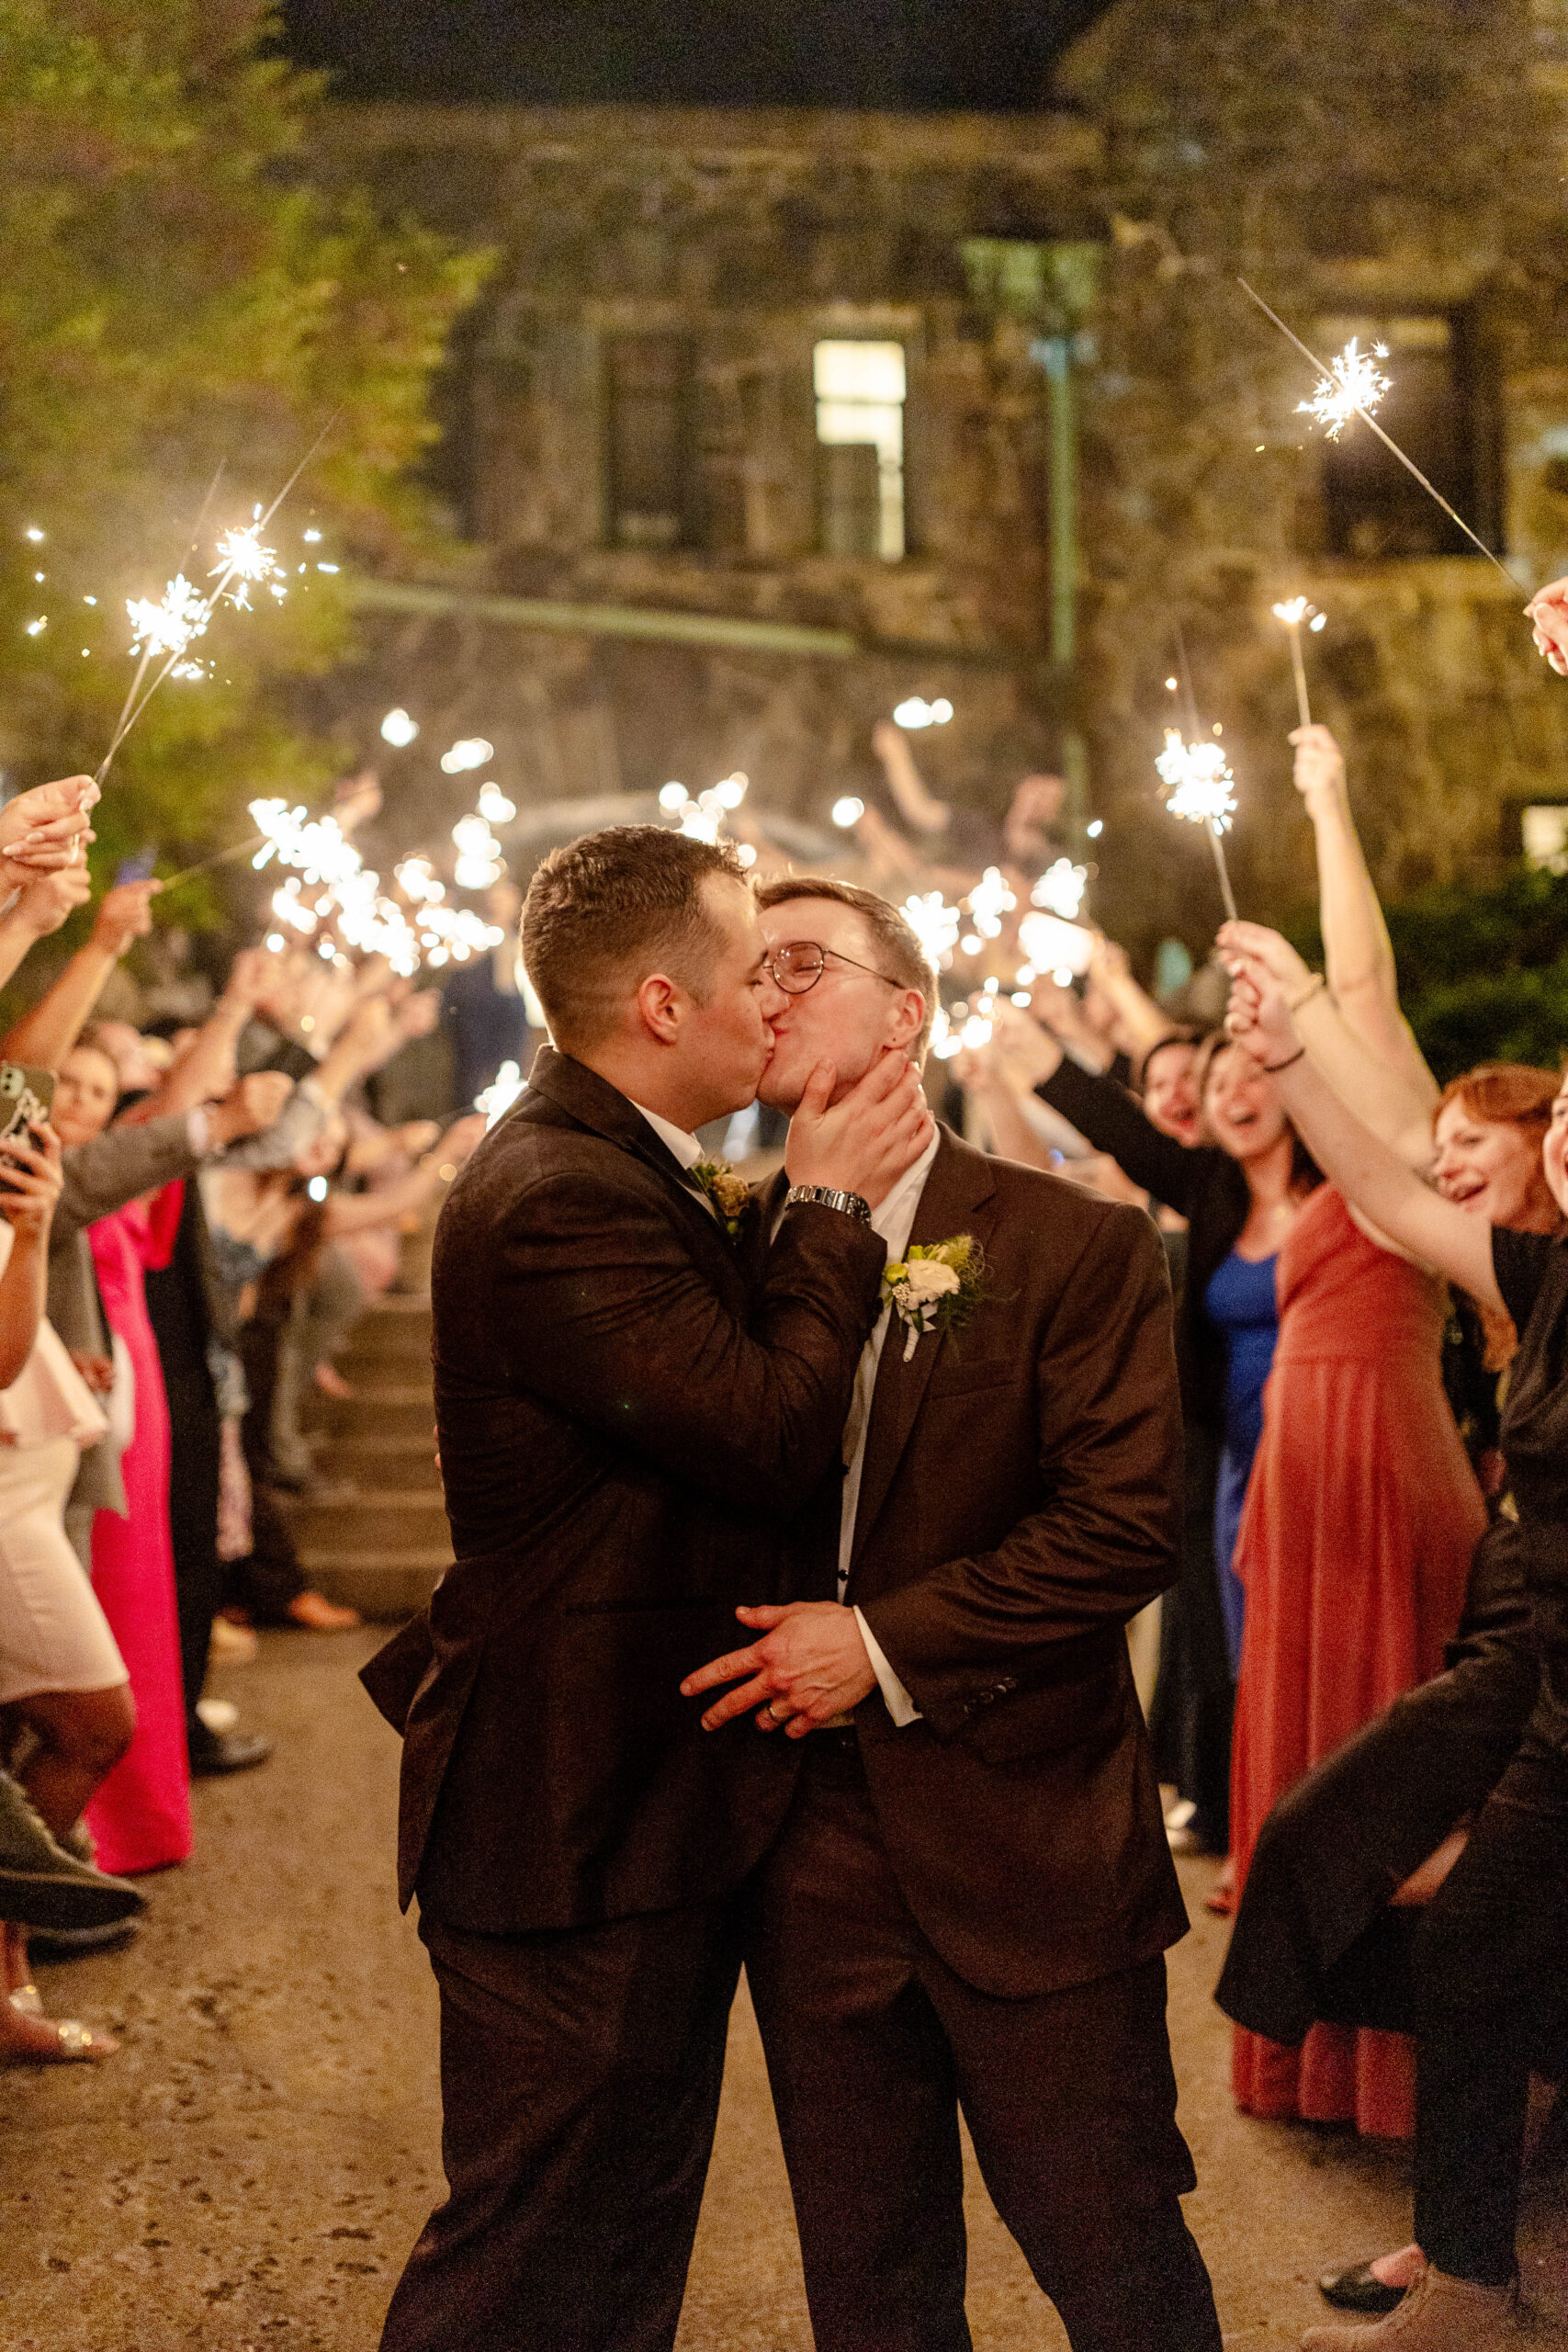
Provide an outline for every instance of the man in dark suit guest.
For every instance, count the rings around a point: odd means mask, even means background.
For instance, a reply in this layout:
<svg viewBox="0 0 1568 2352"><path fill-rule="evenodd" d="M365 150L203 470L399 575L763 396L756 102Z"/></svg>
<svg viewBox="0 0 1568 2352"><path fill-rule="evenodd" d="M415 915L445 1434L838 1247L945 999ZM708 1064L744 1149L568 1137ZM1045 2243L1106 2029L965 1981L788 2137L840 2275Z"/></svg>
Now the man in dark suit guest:
<svg viewBox="0 0 1568 2352"><path fill-rule="evenodd" d="M1195 2178L1175 2117L1163 1951L1186 1930L1125 1643L1125 1623L1176 1575L1181 1431L1168 1278L1158 1232L1145 1213L969 1148L945 1128L912 1148L874 1220L895 1268L912 1246L974 1245L964 1284L935 1287L918 1317L892 1306L865 1347L843 1443L841 1504L824 1532L834 1597L739 1610L760 1638L688 1679L694 1694L745 1678L704 1717L720 1738L748 1713L807 1751L790 1814L758 1877L745 1954L791 2177L817 2352L967 2352L959 2109L993 2200L1064 2321L1075 2352L1216 2352L1221 2340L1208 2278L1179 2203ZM759 891L773 973L788 994L761 1099L791 1109L824 1057L851 1086L889 1046L921 1059L935 1001L935 978L906 919L867 891L797 878Z"/></svg>
<svg viewBox="0 0 1568 2352"><path fill-rule="evenodd" d="M451 2193L415 2246L386 2321L385 2352L666 2352L675 2334L713 2132L749 1883L789 1809L800 1752L739 1724L715 1740L680 1683L716 1649L742 1599L807 1593L787 1531L835 1462L862 1346L874 1320L885 1252L869 1215L931 1125L911 1066L890 1054L830 1110L831 1069L814 1077L790 1141L790 1198L770 1251L744 1191L703 1163L694 1130L753 1101L784 999L767 969L755 906L734 850L646 827L594 834L554 854L536 873L523 918L523 956L552 1029L524 1096L476 1151L442 1211L433 1268L436 1420L456 1561L423 1615L366 1670L373 1696L403 1732L400 1892L414 1894L441 1993L444 2157Z"/></svg>

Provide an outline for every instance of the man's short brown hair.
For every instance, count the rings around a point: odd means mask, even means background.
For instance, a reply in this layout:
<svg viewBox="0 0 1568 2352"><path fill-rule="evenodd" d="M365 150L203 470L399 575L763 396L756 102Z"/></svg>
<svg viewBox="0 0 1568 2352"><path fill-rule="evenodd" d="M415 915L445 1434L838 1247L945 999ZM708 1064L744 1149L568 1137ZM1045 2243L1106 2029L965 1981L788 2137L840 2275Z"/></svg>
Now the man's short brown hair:
<svg viewBox="0 0 1568 2352"><path fill-rule="evenodd" d="M759 887L755 894L760 907L765 910L797 899L821 899L850 908L861 916L870 934L878 969L903 987L919 991L925 1000L922 1022L908 1051L919 1068L924 1064L939 1000L938 973L906 914L878 895L861 887L825 877L790 876Z"/></svg>
<svg viewBox="0 0 1568 2352"><path fill-rule="evenodd" d="M659 826L606 828L552 852L533 875L522 910L521 942L524 965L557 1044L566 1050L599 1044L612 1030L627 996L651 973L660 969L704 1003L724 941L702 892L707 876L721 876L745 885L745 872L732 843L713 844Z"/></svg>

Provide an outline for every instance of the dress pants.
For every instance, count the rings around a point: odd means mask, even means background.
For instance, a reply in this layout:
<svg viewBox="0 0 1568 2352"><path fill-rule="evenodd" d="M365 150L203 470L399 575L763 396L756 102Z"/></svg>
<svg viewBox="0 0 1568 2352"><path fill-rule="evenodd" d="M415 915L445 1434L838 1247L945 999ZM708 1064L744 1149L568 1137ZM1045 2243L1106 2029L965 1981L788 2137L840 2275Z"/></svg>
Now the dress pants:
<svg viewBox="0 0 1568 2352"><path fill-rule="evenodd" d="M444 2164L451 2196L427 2222L392 2299L381 2352L668 2352L674 2341L716 2119L728 2021L739 1965L739 1902L731 1897L597 1927L510 1939L457 1934L427 1917L421 1925L440 1989Z"/></svg>
<svg viewBox="0 0 1568 2352"><path fill-rule="evenodd" d="M813 1733L791 1815L753 1885L745 1954L794 2195L817 2352L969 2352L959 2112L962 2109L989 2195L1066 2325L1074 2352L1217 2352L1221 2340L1209 2279L1178 2200L1195 2183L1190 2159L1175 2120L1176 2089L1166 2028L1163 1958L1080 1987L1015 2000L982 1994L946 1967L911 1917L886 1854L853 1734Z"/></svg>
<svg viewBox="0 0 1568 2352"><path fill-rule="evenodd" d="M1568 1761L1516 1759L1482 1810L1463 1852L1422 1919L1416 1933L1417 2043L1416 2226L1417 2242L1438 2270L1485 2285L1503 2286L1512 2278L1529 2074L1546 2041L1561 2040L1564 1994L1568 1987Z"/></svg>

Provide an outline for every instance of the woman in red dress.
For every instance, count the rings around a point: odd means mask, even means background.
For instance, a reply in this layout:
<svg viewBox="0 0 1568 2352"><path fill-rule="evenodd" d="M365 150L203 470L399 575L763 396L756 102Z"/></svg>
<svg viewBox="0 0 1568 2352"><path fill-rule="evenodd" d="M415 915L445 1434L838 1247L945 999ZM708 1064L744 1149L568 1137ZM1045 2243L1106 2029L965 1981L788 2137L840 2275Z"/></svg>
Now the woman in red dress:
<svg viewBox="0 0 1568 2352"><path fill-rule="evenodd" d="M1233 1754L1232 1832L1239 1887L1262 1824L1276 1798L1413 1685L1437 1674L1461 1612L1472 1554L1486 1522L1485 1508L1441 1383L1440 1351L1449 1295L1443 1283L1366 1238L1332 1186L1323 1185L1298 1216L1280 1250L1278 1275L1280 1322L1258 1448L1235 1560L1247 1600ZM1258 2116L1355 2122L1362 2132L1404 2138L1413 2131L1413 2055L1405 2037L1318 2024L1297 2051L1235 2028L1232 2077L1238 2106Z"/></svg>

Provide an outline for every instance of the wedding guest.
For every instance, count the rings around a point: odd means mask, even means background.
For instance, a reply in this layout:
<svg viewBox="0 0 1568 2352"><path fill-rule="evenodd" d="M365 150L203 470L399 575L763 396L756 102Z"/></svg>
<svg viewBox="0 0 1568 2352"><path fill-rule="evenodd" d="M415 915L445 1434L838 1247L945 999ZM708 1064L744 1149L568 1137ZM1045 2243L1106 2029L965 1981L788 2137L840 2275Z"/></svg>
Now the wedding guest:
<svg viewBox="0 0 1568 2352"><path fill-rule="evenodd" d="M1344 1197L1416 1260L1438 1267L1489 1310L1507 1312L1520 1335L1504 1419L1503 1440L1521 1532L1540 1679L1520 1747L1479 1813L1464 1849L1426 1910L1416 1937L1417 2027L1416 2236L1428 2265L1391 2317L1365 2329L1315 2328L1303 2339L1304 2352L1465 2351L1496 2345L1517 2299L1515 2235L1529 2070L1561 1993L1562 1951L1568 1945L1568 1500L1562 1466L1568 1453L1568 1393L1562 1369L1568 1345L1568 1241L1493 1225L1428 1189L1397 1154L1356 1119L1306 1056L1281 989L1240 939L1222 934L1239 982L1232 1018L1258 1051L1286 1065L1278 1080L1289 1107ZM1558 1206L1568 1212L1568 1085L1558 1095L1542 1159Z"/></svg>
<svg viewBox="0 0 1568 2352"><path fill-rule="evenodd" d="M189 1849L184 1690L168 1512L168 1421L161 1373L142 1290L143 1268L172 1250L179 1208L164 1188L196 1169L210 1150L270 1126L291 1089L283 1076L263 1075L242 1081L217 1105L177 1108L137 1125L108 1127L118 1100L118 1070L106 1054L85 1039L63 1056L53 1112L64 1145L65 1190L51 1244L50 1295L100 1363L119 1363L109 1390L109 1494L89 1492L91 1555L96 1585L130 1667L140 1717L136 1738L96 1803L92 1825L106 1855L130 1871L157 1867Z"/></svg>
<svg viewBox="0 0 1568 2352"><path fill-rule="evenodd" d="M31 1816L19 1792L7 1807L57 1839L69 1837L88 1796L130 1742L134 1722L125 1668L108 1624L65 1539L62 1515L81 1445L92 1443L105 1427L103 1417L44 1317L50 1226L62 1187L60 1147L52 1128L40 1125L0 1147L0 1705L12 1730L26 1729L35 1743L23 1770L23 1787L39 1813ZM28 1971L26 1909L12 1905L1 1929L5 2001L0 2009L0 2065L103 2058L116 2049L114 2039L76 2022L46 2018ZM123 1918L126 1905L112 1903L100 1917Z"/></svg>

